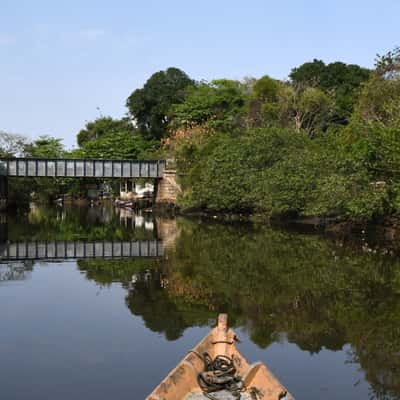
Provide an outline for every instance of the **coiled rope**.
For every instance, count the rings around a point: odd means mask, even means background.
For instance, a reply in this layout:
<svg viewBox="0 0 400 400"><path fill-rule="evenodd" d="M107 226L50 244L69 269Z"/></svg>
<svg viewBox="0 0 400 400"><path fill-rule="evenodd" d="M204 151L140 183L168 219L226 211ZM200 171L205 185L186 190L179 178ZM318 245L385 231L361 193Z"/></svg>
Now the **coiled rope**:
<svg viewBox="0 0 400 400"><path fill-rule="evenodd" d="M240 399L241 393L246 389L242 378L238 374L232 357L224 355L217 355L213 360L207 352L206 352L201 355L197 352L192 350L192 352L198 356L204 363L204 371L199 373L197 378L199 385L202 390L204 395L210 399L217 400L217 398L212 395L212 393L225 390L231 393L234 398Z"/></svg>
<svg viewBox="0 0 400 400"><path fill-rule="evenodd" d="M199 357L204 363L204 371L199 373L197 377L198 383L205 396L212 400L217 400L219 399L211 394L220 391L229 391L233 397L240 400L241 394L247 390L253 400L256 400L263 397L262 393L255 387L246 388L243 379L237 373L233 358L225 355L217 355L213 360L206 351L202 355L198 352L194 350L190 350L189 353L193 353ZM284 390L278 396L278 400L285 400L288 392Z"/></svg>

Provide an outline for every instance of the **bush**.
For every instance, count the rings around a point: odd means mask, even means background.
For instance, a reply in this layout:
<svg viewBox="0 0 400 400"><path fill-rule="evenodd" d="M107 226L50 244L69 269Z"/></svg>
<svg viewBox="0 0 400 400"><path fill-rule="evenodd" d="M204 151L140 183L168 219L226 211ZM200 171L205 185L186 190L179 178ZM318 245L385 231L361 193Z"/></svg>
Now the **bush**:
<svg viewBox="0 0 400 400"><path fill-rule="evenodd" d="M310 139L305 133L275 128L248 130L241 136L235 137L219 134L204 137L202 142L190 146L190 153L184 145L178 154L181 158L179 165L185 166L183 182L184 195L179 199L182 208L197 208L211 211L262 212L271 215L326 216L346 216L352 218L372 218L385 212L389 202L389 192L386 186L375 185L368 174L341 144L340 139L334 133L315 139ZM184 157L190 157L190 162L184 162Z"/></svg>

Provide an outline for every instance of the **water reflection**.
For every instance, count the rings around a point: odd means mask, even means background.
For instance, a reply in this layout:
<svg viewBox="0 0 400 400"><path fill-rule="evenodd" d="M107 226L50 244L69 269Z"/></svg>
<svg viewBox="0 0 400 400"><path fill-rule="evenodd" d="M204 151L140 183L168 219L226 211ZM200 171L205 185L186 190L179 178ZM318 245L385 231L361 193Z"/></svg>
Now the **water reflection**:
<svg viewBox="0 0 400 400"><path fill-rule="evenodd" d="M19 263L0 263L0 283L8 281L20 281L30 279L33 268L33 264L29 262L21 262Z"/></svg>
<svg viewBox="0 0 400 400"><path fill-rule="evenodd" d="M117 210L117 214L111 207L88 208L82 213L71 212L71 209L64 209L60 208L48 209L32 205L29 213L18 218L18 223L14 220L15 216L10 217L10 225L7 218L3 218L0 231L0 261L21 260L56 260L88 258L124 258L147 257L161 257L163 253L162 241L157 239L154 223L150 216L139 215L127 210ZM26 236L27 240L20 240Z"/></svg>
<svg viewBox="0 0 400 400"><path fill-rule="evenodd" d="M110 262L78 264L90 278L102 283L117 279L122 281L127 290L126 304L134 315L140 315L149 329L164 334L168 340L176 340L188 327L206 325L218 311L228 312L232 323L245 329L253 342L264 349L275 342L287 341L295 344L302 350L315 355L325 348L337 352L350 343L352 350L347 356L347 362L360 364L371 387L371 396L378 398L400 398L400 262L394 258L356 252L317 237L298 235L266 229L258 229L212 224L201 224L179 220L179 233L175 247L169 248L163 261L155 264L127 264L123 267L124 275L115 276L116 267Z"/></svg>
<svg viewBox="0 0 400 400"><path fill-rule="evenodd" d="M236 226L198 221L153 219L149 216L129 214L122 210L115 213L102 210L72 212L68 211L50 211L35 210L21 223L9 224L8 236L15 239L29 236L41 241L53 235L62 240L79 237L100 240L152 239L157 238L163 241L165 250L164 257L148 259L78 259L77 268L86 279L102 287L111 288L116 281L121 285L125 293L120 303L136 317L141 318L148 329L163 335L169 341L177 341L189 327L208 326L218 312L228 312L231 324L239 328L261 349L271 348L276 343L294 343L297 353L317 355L327 351L343 354L343 370L346 362L360 367L364 375L358 379L369 385L371 398L384 399L400 399L400 260L395 257L345 246L340 243L316 237L245 225ZM357 386L346 388L348 398L359 398ZM0 276L18 276L18 268L11 274L7 266ZM298 398L307 398L308 387L300 388ZM282 381L289 385L292 378L283 372ZM285 369L290 370L290 358ZM316 375L315 384L320 384Z"/></svg>
<svg viewBox="0 0 400 400"><path fill-rule="evenodd" d="M100 207L58 207L48 208L31 205L30 212L7 215L6 220L3 216L0 232L2 232L0 239L12 241L70 241L83 240L87 241L114 240L148 240L157 238L157 232L151 214L138 214L129 210L115 209L112 205Z"/></svg>

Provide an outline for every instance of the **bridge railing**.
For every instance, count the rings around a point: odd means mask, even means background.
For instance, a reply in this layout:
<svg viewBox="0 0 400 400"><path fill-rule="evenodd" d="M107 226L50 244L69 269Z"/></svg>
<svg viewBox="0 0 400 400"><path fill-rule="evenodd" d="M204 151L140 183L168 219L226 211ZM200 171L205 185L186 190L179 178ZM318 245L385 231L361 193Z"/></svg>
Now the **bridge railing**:
<svg viewBox="0 0 400 400"><path fill-rule="evenodd" d="M23 158L17 158L13 159L0 159L0 176L37 177L78 177L101 178L160 178L162 177L166 162L163 160L100 160L75 159L45 159Z"/></svg>

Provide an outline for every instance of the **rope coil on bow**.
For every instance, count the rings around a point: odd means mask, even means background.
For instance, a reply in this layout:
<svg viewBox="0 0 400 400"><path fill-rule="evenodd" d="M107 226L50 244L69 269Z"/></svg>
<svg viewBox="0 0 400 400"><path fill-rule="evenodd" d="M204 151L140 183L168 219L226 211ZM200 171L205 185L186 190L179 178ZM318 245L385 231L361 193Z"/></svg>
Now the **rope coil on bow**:
<svg viewBox="0 0 400 400"><path fill-rule="evenodd" d="M235 398L240 399L240 393L245 390L245 386L243 380L238 374L232 357L224 355L217 355L213 360L207 352L206 352L201 355L197 352L191 351L192 352L201 358L204 363L204 371L199 373L197 378L199 385L202 390L204 395L213 400L217 400L211 393L225 390L231 393Z"/></svg>
<svg viewBox="0 0 400 400"><path fill-rule="evenodd" d="M189 353L193 353L203 361L204 365L204 370L198 374L197 379L204 396L212 400L217 400L219 399L211 394L213 393L223 391L228 391L236 399L240 400L241 394L247 390L247 388L252 400L263 398L263 394L255 387L246 388L246 386L241 376L237 375L237 370L234 364L234 358L224 355L217 355L213 360L207 352L201 354L194 350L190 350ZM278 400L287 400L287 391L283 390L278 396Z"/></svg>

